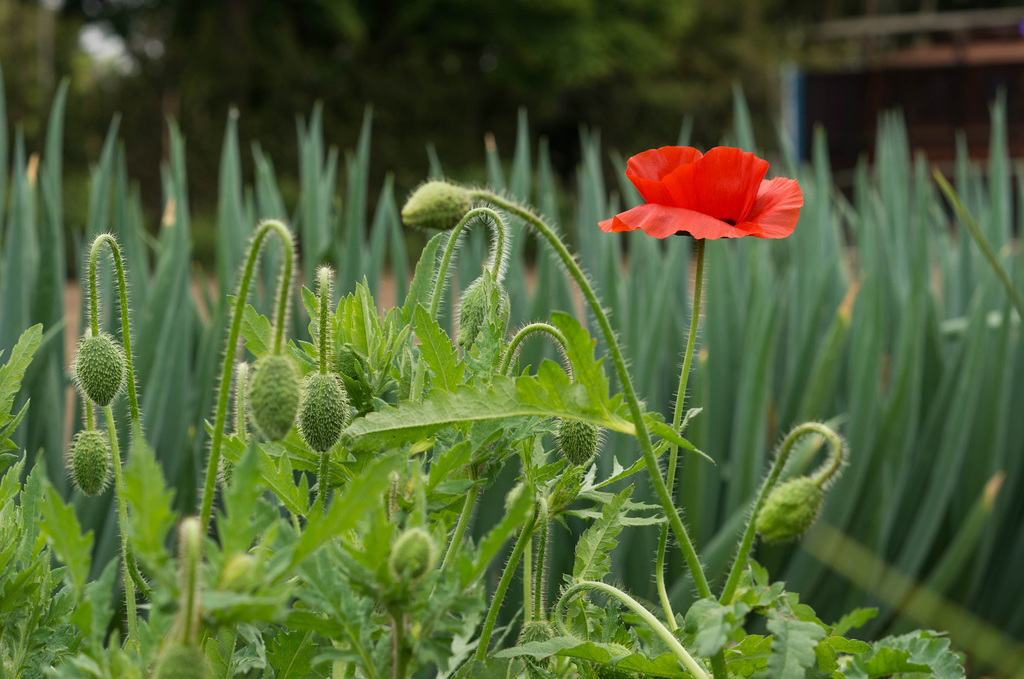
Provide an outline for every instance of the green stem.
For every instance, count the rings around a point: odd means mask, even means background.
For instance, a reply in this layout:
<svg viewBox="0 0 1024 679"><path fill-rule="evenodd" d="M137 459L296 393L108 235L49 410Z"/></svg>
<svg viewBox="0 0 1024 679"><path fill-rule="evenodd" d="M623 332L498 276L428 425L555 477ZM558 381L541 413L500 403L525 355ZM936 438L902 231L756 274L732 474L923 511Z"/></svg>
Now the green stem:
<svg viewBox="0 0 1024 679"><path fill-rule="evenodd" d="M546 501L541 497L538 502L538 510L539 530L536 562L534 578L534 604L533 609L535 619L542 621L546 619L545 600L545 555L548 536L548 513Z"/></svg>
<svg viewBox="0 0 1024 679"><path fill-rule="evenodd" d="M696 679L711 679L706 671L689 653L669 630L651 613L641 604L624 592L615 587L602 582L592 581L580 581L565 590L555 607L553 618L556 626L562 634L567 628L564 621L568 601L579 592L590 590L601 592L617 600L640 618L665 644L677 657L688 672Z"/></svg>
<svg viewBox="0 0 1024 679"><path fill-rule="evenodd" d="M470 488L465 499L463 507L453 535L440 568L443 571L452 563L460 548L480 491L480 485L475 482ZM471 478L475 480L475 475L471 474Z"/></svg>
<svg viewBox="0 0 1024 679"><path fill-rule="evenodd" d="M534 617L533 612L533 584L532 569L533 547L533 540L532 535L528 540L524 551L525 557L523 561L523 595L524 623L532 621Z"/></svg>
<svg viewBox="0 0 1024 679"><path fill-rule="evenodd" d="M245 361L238 364L236 371L235 416L235 432L243 443L247 438L247 431L245 415L246 405L245 400L248 365Z"/></svg>
<svg viewBox="0 0 1024 679"><path fill-rule="evenodd" d="M440 263L431 300L430 311L430 318L436 318L438 312L442 290L445 284L448 270L460 233L474 217L482 215L489 217L494 226L495 236L495 249L492 256L493 260L491 273L492 279L496 282L499 278L501 263L504 257L506 229L503 221L498 213L489 208L479 207L469 211L451 231Z"/></svg>
<svg viewBox="0 0 1024 679"><path fill-rule="evenodd" d="M329 472L330 448L320 454L318 469L317 494L317 498L316 503L320 505L322 513L326 513L329 487Z"/></svg>
<svg viewBox="0 0 1024 679"><path fill-rule="evenodd" d="M520 329L512 338L506 350L499 368L498 374L505 375L522 342L530 335L537 332L543 332L548 334L558 342L561 351L565 356L565 348L567 345L567 341L562 332L550 324L543 322L535 322L527 325ZM571 364L567 363L567 368L571 371Z"/></svg>
<svg viewBox="0 0 1024 679"><path fill-rule="evenodd" d="M260 224L251 242L232 313L232 321L225 348L221 376L218 386L218 400L200 514L201 525L205 528L209 526L214 495L229 398L229 388L245 304L261 246L268 233L273 230L279 235L283 247L282 276L279 284L277 310L277 324L275 330L274 353L280 353L294 256L294 242L291 233L284 224L276 220L269 220Z"/></svg>
<svg viewBox="0 0 1024 679"><path fill-rule="evenodd" d="M644 460L656 493L669 521L674 534L682 549L699 594L703 598L711 596L711 590L692 541L675 507L670 493L661 474L644 419L642 410L623 356L608 318L591 285L570 252L551 227L533 213L489 191L479 190L472 193L473 198L485 200L522 218L536 229L547 239L579 286L600 327L617 371L624 395L629 406Z"/></svg>
<svg viewBox="0 0 1024 679"><path fill-rule="evenodd" d="M124 582L128 631L128 639L132 641L138 641L138 629L134 583L129 574L128 560L133 558L128 541L127 529L128 525L126 499L126 494L116 430L116 424L111 406L107 405L104 409L112 456L115 485L115 493L118 507L119 529L125 577Z"/></svg>
<svg viewBox="0 0 1024 679"><path fill-rule="evenodd" d="M1024 321L1024 301L999 262L997 257L991 246L955 191L939 170L935 169L933 175L946 197L964 222L977 245L1006 290L1022 321Z"/></svg>
<svg viewBox="0 0 1024 679"><path fill-rule="evenodd" d="M202 558L202 528L195 517L186 517L181 523L179 531L180 551L180 595L179 612L181 623L182 642L189 645L196 644L199 625L199 608L200 566Z"/></svg>
<svg viewBox="0 0 1024 679"><path fill-rule="evenodd" d="M706 240L697 238L696 270L690 327L675 403L673 418L673 430L678 432L682 419L686 397L687 384L694 352L701 309ZM668 526L662 524L656 560L656 583L659 596L670 629L674 631L677 627L665 584L664 573ZM669 448L667 479L668 493L673 493L676 474L678 448L673 442Z"/></svg>
<svg viewBox="0 0 1024 679"><path fill-rule="evenodd" d="M483 662L486 657L488 645L506 592L515 571L536 526L536 517L524 525L502 574L494 594L488 611L475 655L475 660Z"/></svg>
<svg viewBox="0 0 1024 679"><path fill-rule="evenodd" d="M769 494L776 483L796 442L805 435L815 433L824 437L829 443L831 447L830 461L826 461L823 469L833 464L834 460L839 459L835 464L835 470L842 462L842 440L836 432L824 424L813 422L809 422L797 426L788 434L780 445L769 473L762 486L748 518L748 522L740 543L727 580L719 599L722 604L729 604L734 595L751 550L756 533L756 518Z"/></svg>
<svg viewBox="0 0 1024 679"><path fill-rule="evenodd" d="M408 664L408 655L403 648L405 643L404 640L405 635L403 614L399 611L392 611L391 614L393 633L392 637L393 649L392 679L405 679L408 674L407 666Z"/></svg>
<svg viewBox="0 0 1024 679"><path fill-rule="evenodd" d="M333 360L331 356L331 339L329 329L332 272L330 267L324 266L319 269L318 277L319 313L318 325L319 343L319 370L321 374L327 374L329 367L333 365Z"/></svg>

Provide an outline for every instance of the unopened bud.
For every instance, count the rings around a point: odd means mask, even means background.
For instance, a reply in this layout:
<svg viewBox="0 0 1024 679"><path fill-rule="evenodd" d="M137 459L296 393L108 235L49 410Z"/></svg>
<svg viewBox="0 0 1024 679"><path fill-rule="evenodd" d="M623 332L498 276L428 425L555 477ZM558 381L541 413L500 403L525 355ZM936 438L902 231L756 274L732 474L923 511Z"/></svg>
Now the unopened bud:
<svg viewBox="0 0 1024 679"><path fill-rule="evenodd" d="M444 181L432 180L424 183L411 194L402 209L401 216L404 223L411 226L444 230L450 229L457 225L471 208L472 199L469 192L461 186Z"/></svg>
<svg viewBox="0 0 1024 679"><path fill-rule="evenodd" d="M757 516L756 525L757 530L767 542L774 542L797 538L813 525L820 513L824 504L825 492L815 480L809 477L801 476L779 485L772 490Z"/></svg>

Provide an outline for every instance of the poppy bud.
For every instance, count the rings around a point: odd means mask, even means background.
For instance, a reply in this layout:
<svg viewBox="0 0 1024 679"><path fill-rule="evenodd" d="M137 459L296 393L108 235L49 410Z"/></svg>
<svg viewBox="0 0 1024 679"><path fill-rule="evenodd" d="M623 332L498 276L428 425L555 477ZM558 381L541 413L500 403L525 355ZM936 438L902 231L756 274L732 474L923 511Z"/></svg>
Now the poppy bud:
<svg viewBox="0 0 1024 679"><path fill-rule="evenodd" d="M596 676L600 679L640 679L640 674L603 663L591 663L591 666ZM615 642L611 642L606 645L612 658L621 658L632 654L633 650L626 646Z"/></svg>
<svg viewBox="0 0 1024 679"><path fill-rule="evenodd" d="M160 657L153 675L154 679L207 679L211 676L204 655L198 647L186 644L176 643L166 648Z"/></svg>
<svg viewBox="0 0 1024 679"><path fill-rule="evenodd" d="M394 543L391 554L388 560L388 566L392 576L397 581L406 578L410 580L418 580L435 567L437 558L437 548L431 536L425 529L417 527L405 530Z"/></svg>
<svg viewBox="0 0 1024 679"><path fill-rule="evenodd" d="M493 281L489 273L485 272L465 290L459 305L459 318L457 334L456 338L458 345L469 351L486 321L490 320L497 321L503 334L508 322L510 307L509 296L502 285ZM500 295L499 307L495 310L490 308L491 295L495 284L499 287ZM488 319L489 312L494 315Z"/></svg>
<svg viewBox="0 0 1024 679"><path fill-rule="evenodd" d="M300 434L309 447L315 451L323 453L329 450L336 444L349 420L349 404L346 392L337 376L332 374L315 372L307 376L303 384L298 414L298 425Z"/></svg>
<svg viewBox="0 0 1024 679"><path fill-rule="evenodd" d="M350 343L346 343L337 348L336 353L336 364L340 374L357 383L364 374L364 370L361 359L358 354Z"/></svg>
<svg viewBox="0 0 1024 679"><path fill-rule="evenodd" d="M294 422L300 398L300 384L298 375L292 360L283 354L273 354L263 358L256 363L249 387L249 405L251 418L256 427L268 440L275 441L282 439L291 428Z"/></svg>
<svg viewBox="0 0 1024 679"><path fill-rule="evenodd" d="M543 642L555 638L556 634L551 623L543 620L527 621L522 626L517 642L518 647L533 642ZM534 660L528 656L524 656L527 666L527 672L532 679L545 676L543 672L537 671L537 667L550 674L554 667L554 658L547 658L540 660Z"/></svg>
<svg viewBox="0 0 1024 679"><path fill-rule="evenodd" d="M565 459L572 465L583 466L587 464L595 457L600 439L600 434L597 426L587 422L570 419L560 419L557 434L557 444Z"/></svg>
<svg viewBox="0 0 1024 679"><path fill-rule="evenodd" d="M247 590L255 585L255 570L256 560L252 555L245 553L240 553L232 556L224 565L221 575L221 589L241 591Z"/></svg>
<svg viewBox="0 0 1024 679"><path fill-rule="evenodd" d="M80 342L74 366L75 379L78 385L90 400L102 407L109 405L120 390L124 381L125 363L123 352L109 335L102 333L98 335L87 334Z"/></svg>
<svg viewBox="0 0 1024 679"><path fill-rule="evenodd" d="M105 489L111 474L111 455L107 436L104 432L97 430L82 430L74 438L70 454L69 465L73 482L86 495L97 495Z"/></svg>
<svg viewBox="0 0 1024 679"><path fill-rule="evenodd" d="M773 542L797 538L813 525L820 513L824 504L825 492L815 480L801 475L773 488L757 516L756 525L757 530L767 542Z"/></svg>
<svg viewBox="0 0 1024 679"><path fill-rule="evenodd" d="M471 197L468 191L461 186L444 181L430 180L421 185L410 195L402 209L401 216L404 223L411 226L444 230L450 229L457 225L471 208Z"/></svg>

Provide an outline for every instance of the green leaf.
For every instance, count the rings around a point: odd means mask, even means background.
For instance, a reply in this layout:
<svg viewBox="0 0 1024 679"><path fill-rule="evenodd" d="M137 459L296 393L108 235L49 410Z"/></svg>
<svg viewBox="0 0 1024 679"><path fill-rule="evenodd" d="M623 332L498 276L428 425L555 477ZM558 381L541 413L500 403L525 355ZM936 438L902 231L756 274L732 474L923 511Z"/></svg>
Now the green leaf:
<svg viewBox="0 0 1024 679"><path fill-rule="evenodd" d="M422 306L417 306L415 312L415 330L420 343L421 356L433 374L434 385L446 391L454 391L462 381L465 365L458 360L457 350L450 339Z"/></svg>
<svg viewBox="0 0 1024 679"><path fill-rule="evenodd" d="M748 677L765 668L769 657L772 643L772 636L748 635L738 644L725 650L726 665L729 670L744 677Z"/></svg>
<svg viewBox="0 0 1024 679"><path fill-rule="evenodd" d="M304 679L310 676L312 672L312 659L318 648L311 632L291 631L282 630L267 644L267 658L271 666L277 669L276 679Z"/></svg>
<svg viewBox="0 0 1024 679"><path fill-rule="evenodd" d="M926 673L935 679L963 679L965 675L961 656L950 649L950 641L937 633L930 631L918 631L898 636L886 637L873 644L873 650L854 657L852 663L847 669L847 675L852 679L864 679L902 673Z"/></svg>
<svg viewBox="0 0 1024 679"><path fill-rule="evenodd" d="M878 608L857 608L843 615L840 620L832 626L832 634L836 636L844 636L849 630L861 627L878 615Z"/></svg>
<svg viewBox="0 0 1024 679"><path fill-rule="evenodd" d="M608 665L615 658L614 666L618 669L638 673L642 676L665 677L678 677L684 675L678 659L673 653L664 653L653 659L649 659L641 654L635 653L625 656L617 656L612 647L605 643L589 641L581 642L577 637L561 636L546 641L529 643L500 651L494 654L496 658L509 658L530 657L536 660L540 660L554 656L574 658Z"/></svg>
<svg viewBox="0 0 1024 679"><path fill-rule="evenodd" d="M0 368L0 425L5 424L11 420L9 415L26 370L31 362L32 358L42 339L42 324L36 324L23 332L13 349L7 363Z"/></svg>
<svg viewBox="0 0 1024 679"><path fill-rule="evenodd" d="M871 650L872 646L868 643L860 640L850 639L840 636L829 636L823 641L837 653L854 654L863 653Z"/></svg>
<svg viewBox="0 0 1024 679"><path fill-rule="evenodd" d="M438 249L447 236L448 232L442 232L434 235L427 243L421 252L408 293L402 308L402 316L406 324L412 323L415 310L418 305L426 308L430 306L433 287Z"/></svg>
<svg viewBox="0 0 1024 679"><path fill-rule="evenodd" d="M92 530L83 535L72 506L64 504L51 484L47 480L46 489L41 506L42 518L40 522L40 529L52 546L56 555L68 568L68 574L76 595L81 597L87 580L91 564L93 537Z"/></svg>
<svg viewBox="0 0 1024 679"><path fill-rule="evenodd" d="M174 491L167 488L162 468L156 460L154 452L139 431L132 435L131 452L125 470L124 478L127 502L130 506L128 531L135 554L152 567L163 564L168 556L164 547L166 535L174 525L176 517L172 509Z"/></svg>
<svg viewBox="0 0 1024 679"><path fill-rule="evenodd" d="M694 634L694 643L698 654L709 657L719 652L729 639L729 635L732 630L732 625L729 620L729 615L732 611L730 607L723 606L715 598L707 598L696 601L687 613L685 619L685 628L687 633Z"/></svg>
<svg viewBox="0 0 1024 679"><path fill-rule="evenodd" d="M775 608L768 611L767 629L774 634L768 664L769 676L773 679L805 679L808 669L816 663L815 647L826 635L825 629L816 623L784 617Z"/></svg>
<svg viewBox="0 0 1024 679"><path fill-rule="evenodd" d="M257 359L271 353L273 331L271 321L265 316L258 313L252 305L246 305L243 314L241 329L241 334L245 341L245 346ZM236 299L232 296L228 296L229 305L234 306Z"/></svg>
<svg viewBox="0 0 1024 679"><path fill-rule="evenodd" d="M573 381L585 386L593 402L605 409L609 396L609 382L602 365L603 359L595 361L594 352L596 342L572 315L555 311L551 316L551 323L562 332L566 340L565 353L571 364L573 373Z"/></svg>
<svg viewBox="0 0 1024 679"><path fill-rule="evenodd" d="M616 538L622 529L621 514L623 505L632 493L634 486L629 486L613 498L602 508L602 516L582 534L577 544L573 570L573 580L600 580L610 571L611 561L608 553L618 545Z"/></svg>

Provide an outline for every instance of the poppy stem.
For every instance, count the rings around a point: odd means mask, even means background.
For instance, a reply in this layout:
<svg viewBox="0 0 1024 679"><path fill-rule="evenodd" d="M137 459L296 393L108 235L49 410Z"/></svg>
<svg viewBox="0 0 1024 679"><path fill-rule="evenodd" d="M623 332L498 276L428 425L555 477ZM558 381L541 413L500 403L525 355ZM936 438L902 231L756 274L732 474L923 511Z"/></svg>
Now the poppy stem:
<svg viewBox="0 0 1024 679"><path fill-rule="evenodd" d="M675 403L672 428L678 432L682 419L684 409L688 379L690 373L701 309L704 269L706 239L696 239L696 267L691 319L688 338ZM673 632L677 627L665 584L664 573L668 526L663 524L661 530L656 561L656 581L658 593L670 628ZM666 480L669 493L673 493L676 476L678 446L671 442L669 449L667 476Z"/></svg>
<svg viewBox="0 0 1024 679"><path fill-rule="evenodd" d="M505 250L506 231L504 223L500 215L489 208L482 207L471 209L451 231L440 263L431 300L429 314L431 318L436 318L440 303L441 294L445 283L451 259L462 231L473 218L480 216L488 217L494 226L495 238L494 251L492 255L491 277L494 282L498 281Z"/></svg>
<svg viewBox="0 0 1024 679"><path fill-rule="evenodd" d="M712 593L695 547L677 510L661 473L639 401L619 345L608 318L593 288L573 256L551 226L529 210L486 190L474 190L472 198L489 202L497 207L521 217L547 239L579 286L599 325L616 368L625 398L628 404L645 463L651 478L653 486L676 538L680 544L696 587L701 598L711 597Z"/></svg>
<svg viewBox="0 0 1024 679"><path fill-rule="evenodd" d="M538 332L548 333L559 344L559 350L564 356L567 341L561 331L548 323L536 322L523 326L510 341L497 374L506 375L511 363L517 352L521 343L529 335ZM567 368L571 376L571 364L567 363Z"/></svg>

